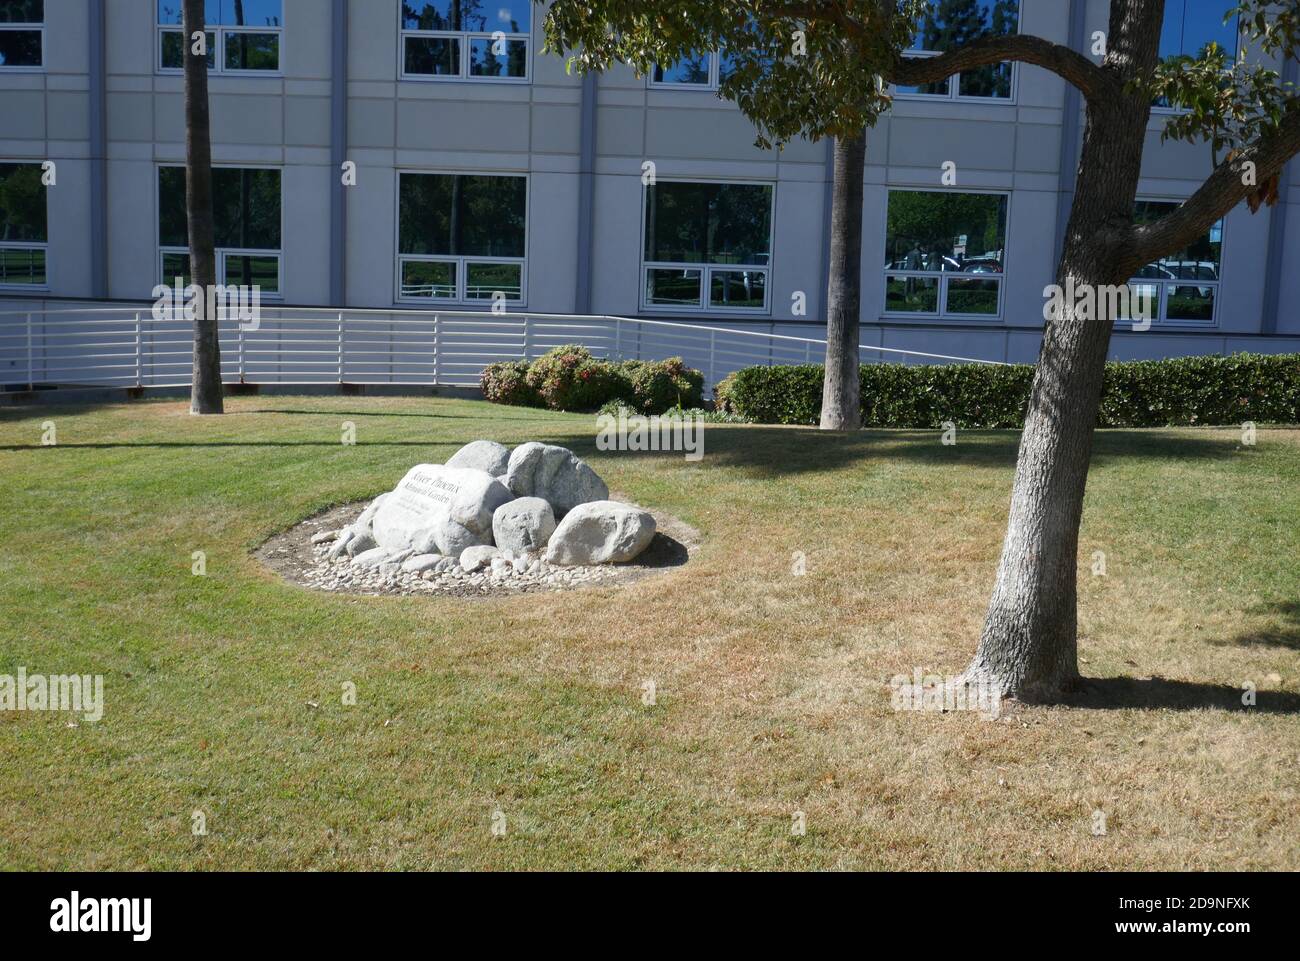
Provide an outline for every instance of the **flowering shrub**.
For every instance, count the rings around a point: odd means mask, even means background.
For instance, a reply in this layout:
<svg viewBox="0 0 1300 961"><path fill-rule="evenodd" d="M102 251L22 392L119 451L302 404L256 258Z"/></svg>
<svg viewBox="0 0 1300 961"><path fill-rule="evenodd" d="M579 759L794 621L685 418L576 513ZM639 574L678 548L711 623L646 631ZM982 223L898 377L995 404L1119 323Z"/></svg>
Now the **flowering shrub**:
<svg viewBox="0 0 1300 961"><path fill-rule="evenodd" d="M542 401L536 390L527 383L527 375L530 367L526 361L507 361L493 364L485 368L481 376L481 387L486 399L495 403L519 406L542 406Z"/></svg>
<svg viewBox="0 0 1300 961"><path fill-rule="evenodd" d="M670 358L661 362L629 362L623 366L631 385L633 405L643 413L661 413L671 408L698 408L702 402L703 384L703 373L687 367L681 358Z"/></svg>
<svg viewBox="0 0 1300 961"><path fill-rule="evenodd" d="M554 349L530 364L520 361L501 362L488 366L483 372L481 382L485 398L497 403L548 407L555 410L576 411L596 410L612 401L623 402L640 413L659 414L673 408L692 408L701 405L703 374L686 366L679 357L659 362L633 361L614 363L593 357L587 349L578 345L565 345Z"/></svg>

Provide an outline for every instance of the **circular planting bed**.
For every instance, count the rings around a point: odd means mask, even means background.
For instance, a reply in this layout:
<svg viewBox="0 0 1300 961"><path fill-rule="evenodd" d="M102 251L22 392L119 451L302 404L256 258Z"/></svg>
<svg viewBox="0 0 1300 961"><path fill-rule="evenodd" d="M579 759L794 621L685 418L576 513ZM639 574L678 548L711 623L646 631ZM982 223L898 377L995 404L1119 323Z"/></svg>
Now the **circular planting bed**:
<svg viewBox="0 0 1300 961"><path fill-rule="evenodd" d="M523 444L512 452L494 442L478 441L462 449L444 465L419 465L408 472L395 489L371 501L337 507L307 519L263 544L255 553L265 565L292 583L315 590L370 595L446 595L476 597L557 591L592 585L625 583L687 562L699 543L699 533L673 516L612 498L601 478L567 449L539 444Z"/></svg>

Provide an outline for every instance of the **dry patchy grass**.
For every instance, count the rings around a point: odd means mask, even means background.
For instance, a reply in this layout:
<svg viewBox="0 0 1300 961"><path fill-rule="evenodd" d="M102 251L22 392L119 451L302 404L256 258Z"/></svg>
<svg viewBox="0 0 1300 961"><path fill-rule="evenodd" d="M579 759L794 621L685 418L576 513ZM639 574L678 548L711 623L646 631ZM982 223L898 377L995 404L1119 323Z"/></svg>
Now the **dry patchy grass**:
<svg viewBox="0 0 1300 961"><path fill-rule="evenodd" d="M968 432L950 449L929 432L868 432L849 438L798 429L710 426L702 464L675 457L597 454L592 419L444 399L239 398L223 420L196 420L168 401L78 410L0 410L0 672L104 673L108 703L103 721L71 728L57 715L0 714L0 866L51 868L1193 868L1299 868L1300 806L1300 430L1265 430L1252 450L1231 430L1102 432L1098 441L1081 542L1081 669L1095 681L1068 706L1010 708L1002 718L892 711L888 681L895 674L959 672L975 646L1000 542L1017 439L1011 432ZM441 461L463 442L480 437L565 443L589 458L613 487L699 527L705 543L692 564L631 585L466 604L450 598L364 598L314 595L276 580L249 555L261 540L319 509L387 490L416 461ZM44 419L57 421L60 447L36 448ZM190 577L190 553L208 551L209 577ZM358 423L358 446L339 445L341 421ZM1258 684L1259 705L1241 710L1240 685ZM209 836L190 835L191 811L208 814ZM1107 577L1088 575L1095 550L1107 553ZM340 704L341 682L358 684L358 706ZM792 812L806 812L807 836L790 834ZM494 810L507 815L506 837L490 836ZM1107 813L1107 835L1091 834L1095 809ZM793 553L806 554L807 576L791 575ZM645 680L656 683L656 706L640 703Z"/></svg>

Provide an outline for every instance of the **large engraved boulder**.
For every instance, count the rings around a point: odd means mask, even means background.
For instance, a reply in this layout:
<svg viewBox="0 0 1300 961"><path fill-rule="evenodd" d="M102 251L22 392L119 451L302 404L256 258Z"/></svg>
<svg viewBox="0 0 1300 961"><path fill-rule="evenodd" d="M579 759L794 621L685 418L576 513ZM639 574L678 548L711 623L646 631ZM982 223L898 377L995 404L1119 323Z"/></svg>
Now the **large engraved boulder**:
<svg viewBox="0 0 1300 961"><path fill-rule="evenodd" d="M548 501L557 517L561 517L578 505L608 498L609 492L606 484L593 469L566 448L533 442L520 445L511 453L505 482L513 494L519 497L536 497Z"/></svg>
<svg viewBox="0 0 1300 961"><path fill-rule="evenodd" d="M649 546L656 532L656 522L651 514L635 506L607 500L579 504L567 514L550 538L545 561L558 566L579 566L626 562L635 559Z"/></svg>
<svg viewBox="0 0 1300 961"><path fill-rule="evenodd" d="M409 472L374 513L372 525L374 539L379 546L394 551L410 549L419 554L436 553L457 558L468 547L492 544L492 519L495 510L514 497L500 480L482 470L431 465L418 465Z"/></svg>

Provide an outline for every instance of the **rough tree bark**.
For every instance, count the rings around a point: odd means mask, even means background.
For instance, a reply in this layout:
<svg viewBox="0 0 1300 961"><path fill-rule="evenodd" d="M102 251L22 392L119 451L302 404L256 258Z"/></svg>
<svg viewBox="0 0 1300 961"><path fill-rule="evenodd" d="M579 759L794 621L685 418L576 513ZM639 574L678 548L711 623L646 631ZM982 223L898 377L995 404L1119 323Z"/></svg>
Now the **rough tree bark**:
<svg viewBox="0 0 1300 961"><path fill-rule="evenodd" d="M219 318L208 307L208 293L216 286L216 276L207 57L193 52L196 34L205 37L204 0L183 0L183 25L185 49L184 70L184 93L186 136L186 204L191 282L202 294L196 299L191 406L191 414L220 414L224 412L219 339Z"/></svg>
<svg viewBox="0 0 1300 961"><path fill-rule="evenodd" d="M1052 699L1077 681L1077 597L1078 535L1112 321L1079 316L1071 303L1047 324L1030 395L1013 488L1007 532L980 644L965 678L994 686L1000 693L1028 700ZM1133 274L1128 249L1151 98L1122 90L1118 83L1108 96L1089 98L1077 185L1056 282L1065 290L1125 284ZM1163 2L1112 5L1107 62L1127 77L1153 68L1157 61Z"/></svg>
<svg viewBox="0 0 1300 961"><path fill-rule="evenodd" d="M861 426L860 374L860 310L862 275L861 261L866 133L864 129L853 136L836 136L834 144L832 214L830 245L830 270L827 297L827 347L820 428L824 430L858 430Z"/></svg>

